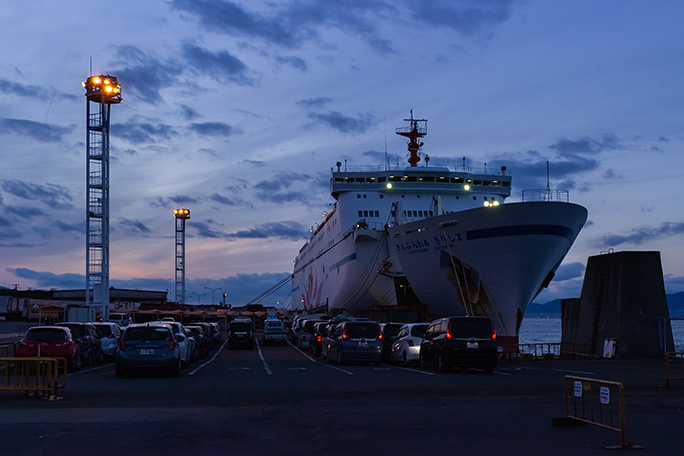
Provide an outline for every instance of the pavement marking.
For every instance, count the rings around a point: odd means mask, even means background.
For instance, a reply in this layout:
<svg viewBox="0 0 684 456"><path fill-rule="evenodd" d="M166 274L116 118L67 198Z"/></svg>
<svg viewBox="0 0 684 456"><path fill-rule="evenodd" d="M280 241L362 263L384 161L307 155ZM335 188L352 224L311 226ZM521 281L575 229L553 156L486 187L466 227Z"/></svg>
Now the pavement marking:
<svg viewBox="0 0 684 456"><path fill-rule="evenodd" d="M296 350L304 356L314 363L324 367L330 368L347 374L352 376L355 374L354 373L338 367L332 365L326 364L321 363L311 357L289 341L287 343Z"/></svg>
<svg viewBox="0 0 684 456"><path fill-rule="evenodd" d="M81 370L67 374L70 376L75 375L77 375L105 368L112 367L112 366L108 364L106 365L102 365L98 367L92 367L85 369L82 368Z"/></svg>
<svg viewBox="0 0 684 456"><path fill-rule="evenodd" d="M193 375L201 369L215 360L225 346L227 342L227 340L222 343L222 344L217 351L213 357L196 368L190 372L189 371L188 376L192 376Z"/></svg>
<svg viewBox="0 0 684 456"><path fill-rule="evenodd" d="M437 375L433 372L430 372L407 367L398 366L394 366L393 369L398 369L405 370L422 374L427 375L433 376Z"/></svg>
<svg viewBox="0 0 684 456"><path fill-rule="evenodd" d="M518 367L514 369L517 370L521 370L525 369L532 370L546 370L565 373L570 373L586 375L596 375L594 372L578 371L566 369L547 368L535 367L529 367L525 366L527 367Z"/></svg>
<svg viewBox="0 0 684 456"><path fill-rule="evenodd" d="M255 339L255 341L258 351L259 356L261 359L265 369L268 375L272 375L272 372L269 367L263 355L258 339Z"/></svg>

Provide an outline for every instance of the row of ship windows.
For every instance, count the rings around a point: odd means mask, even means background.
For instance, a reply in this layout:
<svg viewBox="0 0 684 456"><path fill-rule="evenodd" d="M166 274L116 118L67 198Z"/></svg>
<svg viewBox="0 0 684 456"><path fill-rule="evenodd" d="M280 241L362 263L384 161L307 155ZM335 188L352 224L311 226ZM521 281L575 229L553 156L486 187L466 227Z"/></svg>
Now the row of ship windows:
<svg viewBox="0 0 684 456"><path fill-rule="evenodd" d="M413 210L414 211L408 210L410 211L403 211L405 217L431 217L434 215L433 211ZM358 210L358 217L380 217L379 211L375 210Z"/></svg>
<svg viewBox="0 0 684 456"><path fill-rule="evenodd" d="M377 178L373 177L366 178L360 177L353 177L335 178L335 182L340 183L383 183L387 181L392 182L425 182L448 183L466 183L474 185L510 187L510 181L486 180L476 180L466 179L459 177L451 177L417 176L392 176L386 177L382 176Z"/></svg>
<svg viewBox="0 0 684 456"><path fill-rule="evenodd" d="M357 198L367 198L367 194L357 194ZM384 198L384 194L379 194L380 199ZM476 196L472 196L473 201L474 200L478 200ZM456 195L455 198L460 200L460 196ZM496 202L496 198L492 197L491 200ZM486 201L489 199L485 195L484 200ZM405 195L401 195L402 198L405 198ZM420 195L416 195L417 198L420 198Z"/></svg>

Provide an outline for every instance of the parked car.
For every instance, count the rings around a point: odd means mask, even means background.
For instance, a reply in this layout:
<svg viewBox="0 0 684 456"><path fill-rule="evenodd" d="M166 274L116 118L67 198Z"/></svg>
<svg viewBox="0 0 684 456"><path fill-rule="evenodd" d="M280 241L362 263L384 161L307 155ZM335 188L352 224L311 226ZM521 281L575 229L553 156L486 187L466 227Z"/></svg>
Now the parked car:
<svg viewBox="0 0 684 456"><path fill-rule="evenodd" d="M252 320L249 318L238 318L233 319L229 326L228 337L228 348L232 349L240 346L252 349L254 345L254 326Z"/></svg>
<svg viewBox="0 0 684 456"><path fill-rule="evenodd" d="M297 344L300 349L304 350L308 350L309 346L313 333L314 324L321 322L327 322L327 320L313 319L307 319L303 321L300 330L298 333L298 340Z"/></svg>
<svg viewBox="0 0 684 456"><path fill-rule="evenodd" d="M329 357L330 347L333 339L332 338L334 331L335 327L340 323L338 322L330 322L325 325L325 329L321 339L321 350L320 355L322 359L328 359Z"/></svg>
<svg viewBox="0 0 684 456"><path fill-rule="evenodd" d="M118 324L110 322L97 322L93 323L100 338L103 354L105 358L114 359L121 335L121 330Z"/></svg>
<svg viewBox="0 0 684 456"><path fill-rule="evenodd" d="M263 337L263 341L265 345L273 343L282 344L286 344L288 336L285 327L284 322L278 319L269 318L264 321Z"/></svg>
<svg viewBox="0 0 684 456"><path fill-rule="evenodd" d="M149 322L145 324L152 325L167 325L171 327L174 333L176 343L178 344L181 356L181 367L188 367L192 362L192 347L193 341L189 340L184 327L180 322L170 321L168 316L166 320Z"/></svg>
<svg viewBox="0 0 684 456"><path fill-rule="evenodd" d="M463 368L481 368L487 373L491 373L498 363L498 351L496 339L496 333L492 321L486 317L452 317L435 320L429 325L420 346L420 367L435 366L442 372L451 371L454 367Z"/></svg>
<svg viewBox="0 0 684 456"><path fill-rule="evenodd" d="M420 343L422 342L424 334L430 323L411 323L402 326L393 343L391 349L391 363L400 363L405 366L411 363L418 363L420 359Z"/></svg>
<svg viewBox="0 0 684 456"><path fill-rule="evenodd" d="M329 351L328 358L339 365L349 361L369 361L378 365L381 363L382 349L382 335L379 324L373 321L346 321L337 325L334 331Z"/></svg>
<svg viewBox="0 0 684 456"><path fill-rule="evenodd" d="M66 364L68 372L73 372L79 369L81 365L80 351L78 343L74 339L70 329L65 327L49 326L35 326L29 328L17 345L15 357L57 357L66 359Z"/></svg>
<svg viewBox="0 0 684 456"><path fill-rule="evenodd" d="M220 343L222 339L222 334L221 329L218 323L214 322L208 322L208 323L212 329L215 340L216 343Z"/></svg>
<svg viewBox="0 0 684 456"><path fill-rule="evenodd" d="M55 325L69 328L74 339L79 345L81 360L82 364L86 366L91 366L93 362L102 363L104 359L100 338L93 323L71 322L66 322Z"/></svg>
<svg viewBox="0 0 684 456"><path fill-rule="evenodd" d="M191 336L198 342L199 358L204 358L208 355L210 351L209 342L208 338L203 327L198 325L189 325L185 326L187 333Z"/></svg>
<svg viewBox="0 0 684 456"><path fill-rule="evenodd" d="M214 347L220 340L220 335L216 334L213 327L209 323L205 322L194 322L193 325L197 326L201 326L204 330L205 334L206 334L210 349Z"/></svg>
<svg viewBox="0 0 684 456"><path fill-rule="evenodd" d="M160 370L173 377L179 377L181 365L181 352L174 334L174 328L168 324L132 324L127 326L122 336L116 356L116 378L122 378L132 372L152 370Z"/></svg>
<svg viewBox="0 0 684 456"><path fill-rule="evenodd" d="M383 361L390 362L391 355L392 345L396 338L396 337L400 330L406 323L390 322L388 323L381 323L380 325L383 336L382 343L382 355Z"/></svg>
<svg viewBox="0 0 684 456"><path fill-rule="evenodd" d="M309 343L309 353L314 356L321 356L322 351L323 339L327 333L328 321L321 322L314 323L311 337Z"/></svg>

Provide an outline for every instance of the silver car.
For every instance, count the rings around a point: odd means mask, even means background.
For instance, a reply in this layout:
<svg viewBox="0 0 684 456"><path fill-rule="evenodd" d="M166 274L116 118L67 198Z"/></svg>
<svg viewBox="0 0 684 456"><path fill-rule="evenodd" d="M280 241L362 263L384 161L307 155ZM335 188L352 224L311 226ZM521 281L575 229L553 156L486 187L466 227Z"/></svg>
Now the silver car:
<svg viewBox="0 0 684 456"><path fill-rule="evenodd" d="M105 358L114 359L118 348L120 338L122 333L120 328L116 323L108 322L96 322L98 323L93 323L100 338L103 354Z"/></svg>

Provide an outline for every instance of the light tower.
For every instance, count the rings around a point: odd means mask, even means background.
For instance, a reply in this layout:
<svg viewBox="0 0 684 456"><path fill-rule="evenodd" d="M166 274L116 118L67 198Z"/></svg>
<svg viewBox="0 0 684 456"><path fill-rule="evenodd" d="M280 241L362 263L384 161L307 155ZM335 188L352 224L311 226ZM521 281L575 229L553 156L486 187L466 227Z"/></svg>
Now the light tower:
<svg viewBox="0 0 684 456"><path fill-rule="evenodd" d="M186 304L185 295L185 221L190 218L190 211L187 209L174 209L175 223L175 295L176 303L181 304Z"/></svg>
<svg viewBox="0 0 684 456"><path fill-rule="evenodd" d="M102 310L102 318L107 321L109 314L109 155L109 134L111 105L121 103L121 87L115 77L107 75L90 76L82 85L86 90L86 124L87 128L86 143L87 160L86 165L86 236L86 300L88 311L87 321L96 320L96 309L99 305Z"/></svg>

